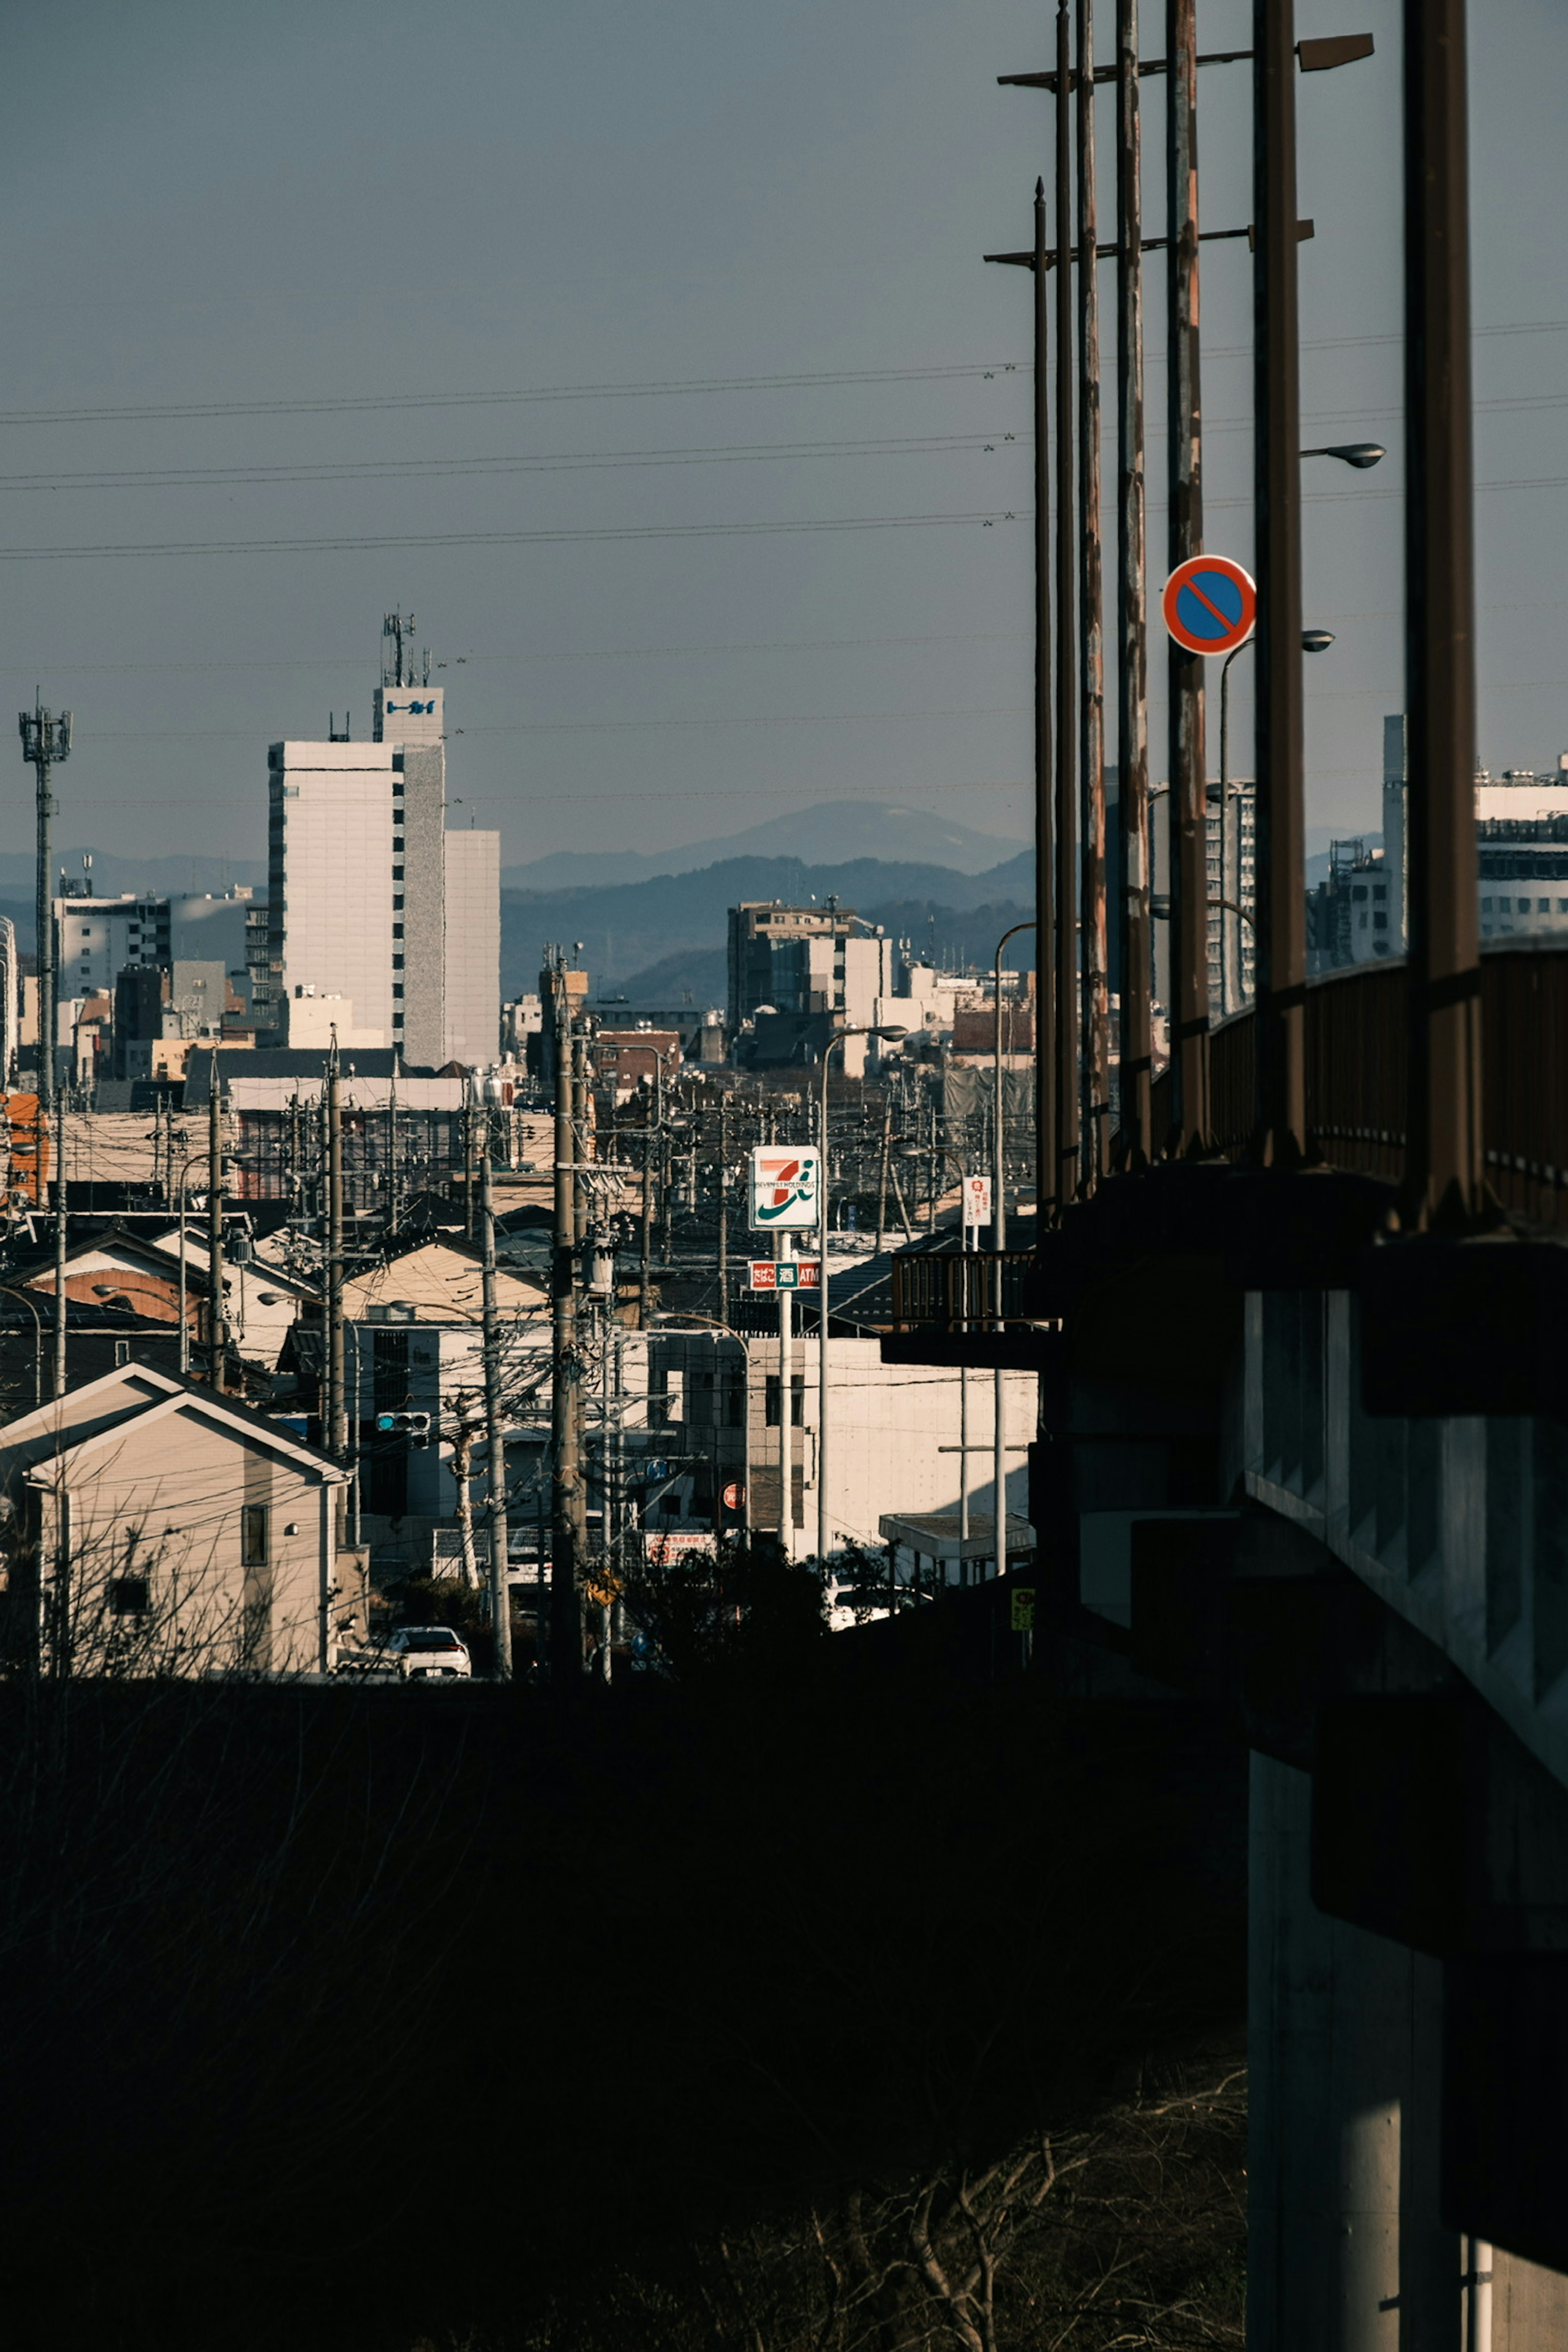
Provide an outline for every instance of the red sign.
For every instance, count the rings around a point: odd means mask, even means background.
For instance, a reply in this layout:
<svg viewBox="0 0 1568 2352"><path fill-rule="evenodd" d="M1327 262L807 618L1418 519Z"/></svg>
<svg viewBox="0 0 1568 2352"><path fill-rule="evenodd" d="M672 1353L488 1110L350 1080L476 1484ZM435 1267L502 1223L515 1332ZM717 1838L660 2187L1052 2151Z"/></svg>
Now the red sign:
<svg viewBox="0 0 1568 2352"><path fill-rule="evenodd" d="M1226 655L1246 642L1252 634L1257 615L1257 589L1251 576L1235 560L1215 554L1189 557L1172 572L1162 593L1163 613L1168 633L1179 646L1191 655Z"/></svg>
<svg viewBox="0 0 1568 2352"><path fill-rule="evenodd" d="M743 1508L746 1498L745 1487L738 1482L731 1482L722 1488L721 1500L726 1510L737 1512Z"/></svg>
<svg viewBox="0 0 1568 2352"><path fill-rule="evenodd" d="M749 1261L749 1288L753 1292L773 1292L820 1286L820 1260L801 1258L796 1259Z"/></svg>

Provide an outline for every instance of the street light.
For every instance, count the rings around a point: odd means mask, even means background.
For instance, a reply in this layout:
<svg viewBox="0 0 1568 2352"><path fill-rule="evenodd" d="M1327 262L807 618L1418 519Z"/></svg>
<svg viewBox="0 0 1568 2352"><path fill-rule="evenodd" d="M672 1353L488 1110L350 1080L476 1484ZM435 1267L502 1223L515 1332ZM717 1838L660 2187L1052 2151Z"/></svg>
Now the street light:
<svg viewBox="0 0 1568 2352"><path fill-rule="evenodd" d="M1367 470L1376 466L1387 454L1384 446L1373 443L1357 443L1343 445L1333 445L1300 451L1301 457L1326 457L1334 458L1358 470Z"/></svg>
<svg viewBox="0 0 1568 2352"><path fill-rule="evenodd" d="M826 1563L828 1541L827 1465L828 1377L828 1266L829 1205L828 1166L828 1076L833 1050L854 1036L865 1036L890 1042L904 1039L909 1030L900 1024L863 1024L835 1029L822 1052L818 1130L820 1153L819 1198L818 1394L817 1430L817 1555L820 1565ZM786 1504L789 1491L789 1400L781 1378L781 1492ZM780 1298L780 1320L787 1311L787 1298ZM786 1515L781 1503L781 1521Z"/></svg>

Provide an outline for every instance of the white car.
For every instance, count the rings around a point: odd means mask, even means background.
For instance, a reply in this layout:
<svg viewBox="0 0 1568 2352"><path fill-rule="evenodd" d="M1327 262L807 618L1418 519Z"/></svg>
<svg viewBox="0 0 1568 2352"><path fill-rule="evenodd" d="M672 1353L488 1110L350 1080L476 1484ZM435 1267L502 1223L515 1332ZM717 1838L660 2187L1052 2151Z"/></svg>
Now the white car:
<svg viewBox="0 0 1568 2352"><path fill-rule="evenodd" d="M388 1662L404 1679L472 1678L470 1653L459 1635L448 1628L437 1626L402 1627L389 1635L381 1648Z"/></svg>

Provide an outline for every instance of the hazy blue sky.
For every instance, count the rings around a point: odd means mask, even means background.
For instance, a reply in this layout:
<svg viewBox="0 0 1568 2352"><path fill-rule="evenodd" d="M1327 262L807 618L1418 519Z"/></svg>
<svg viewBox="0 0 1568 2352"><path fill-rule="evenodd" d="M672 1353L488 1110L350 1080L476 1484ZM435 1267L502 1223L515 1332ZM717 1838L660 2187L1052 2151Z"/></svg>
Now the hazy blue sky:
<svg viewBox="0 0 1568 2352"><path fill-rule="evenodd" d="M377 0L37 0L6 13L3 552L238 541L416 542L237 553L34 556L0 562L4 689L75 705L79 747L61 779L60 845L263 856L267 741L324 732L330 709L366 729L384 609L411 604L447 669L452 789L515 861L563 847L673 845L837 795L911 798L1004 835L1026 831L1030 705L1026 278L978 257L1026 240L1035 173L1050 173L1047 101L994 78L1047 64L1053 12L1011 0L797 0L794 6ZM1398 8L1386 0L1301 0L1299 31L1375 30L1374 62L1300 84L1300 208L1318 226L1302 257L1305 407L1311 436L1385 439L1392 460L1370 477L1310 465L1306 605L1340 642L1309 669L1311 822L1374 825L1382 714L1399 706ZM1563 254L1568 12L1558 0L1489 0L1473 68L1478 457L1480 496L1483 758L1493 766L1548 763L1568 740L1560 550L1568 507L1568 264ZM1245 243L1207 248L1204 283L1210 545L1247 556L1249 268ZM1205 226L1249 217L1248 70L1207 69L1199 99ZM374 399L461 395L467 405L22 423L15 411ZM476 394L995 366L998 373L475 404ZM300 470L664 455L682 462L321 479ZM625 539L625 530L1006 514L1019 520ZM16 751L0 754L5 846L27 845L31 782ZM1204 47L1246 45L1245 0L1198 0ZM1160 208L1159 82L1145 85L1150 215ZM279 467L293 480L124 480L126 475ZM1150 410L1161 415L1161 283L1151 272ZM496 545L416 543L483 531L610 534ZM1101 118L1102 202L1110 204L1109 97ZM1147 7L1145 48L1163 50L1163 8ZM1153 569L1163 572L1163 509L1151 517ZM1113 6L1100 0L1100 55L1110 55Z"/></svg>

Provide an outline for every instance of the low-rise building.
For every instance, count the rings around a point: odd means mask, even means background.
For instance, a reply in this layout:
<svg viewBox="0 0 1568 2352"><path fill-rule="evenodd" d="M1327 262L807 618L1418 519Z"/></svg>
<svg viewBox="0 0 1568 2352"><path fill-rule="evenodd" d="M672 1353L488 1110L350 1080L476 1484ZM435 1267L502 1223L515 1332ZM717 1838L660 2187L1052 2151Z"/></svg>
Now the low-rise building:
<svg viewBox="0 0 1568 2352"><path fill-rule="evenodd" d="M364 1601L362 1555L339 1544L337 1528L344 1469L274 1422L194 1383L139 1363L128 1363L0 1426L0 1499L5 1505L3 1648L14 1665L61 1674L121 1675L287 1675L329 1671L340 1642L363 1634Z"/></svg>

